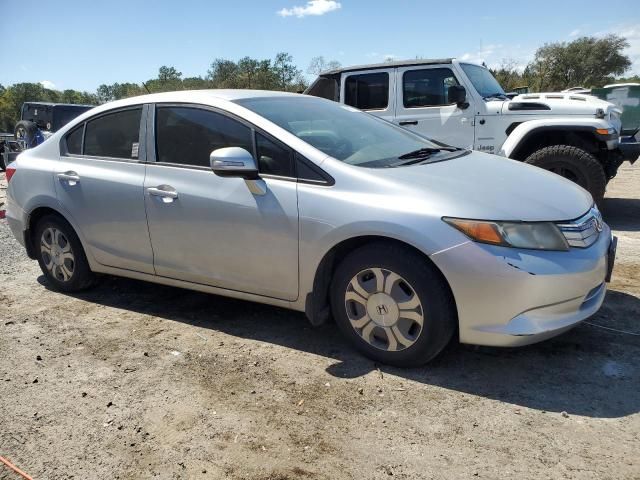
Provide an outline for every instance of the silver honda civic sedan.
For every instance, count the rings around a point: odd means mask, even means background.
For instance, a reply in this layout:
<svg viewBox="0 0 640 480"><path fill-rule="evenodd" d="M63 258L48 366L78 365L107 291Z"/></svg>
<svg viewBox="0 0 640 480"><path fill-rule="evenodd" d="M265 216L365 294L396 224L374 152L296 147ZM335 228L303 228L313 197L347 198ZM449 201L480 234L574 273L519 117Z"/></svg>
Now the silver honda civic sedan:
<svg viewBox="0 0 640 480"><path fill-rule="evenodd" d="M8 188L7 218L13 232L32 258L38 261L50 287L69 293L93 286L96 273L111 274L275 305L303 312L315 326L332 318L353 345L374 360L403 367L425 363L437 355L454 336L464 343L495 346L516 346L537 342L565 331L595 313L602 304L615 255L615 241L588 192L557 175L512 160L448 146L425 138L363 112L327 100L295 94L241 90L209 90L154 94L105 104L83 114L38 147L22 153L7 170Z"/></svg>

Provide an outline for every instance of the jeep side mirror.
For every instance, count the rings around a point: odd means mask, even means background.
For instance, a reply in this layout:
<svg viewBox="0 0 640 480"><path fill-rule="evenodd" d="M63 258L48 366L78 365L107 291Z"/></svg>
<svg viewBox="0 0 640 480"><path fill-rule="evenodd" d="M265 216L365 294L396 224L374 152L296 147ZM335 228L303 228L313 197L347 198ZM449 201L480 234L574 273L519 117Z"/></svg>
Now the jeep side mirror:
<svg viewBox="0 0 640 480"><path fill-rule="evenodd" d="M238 147L227 147L218 149L213 151L210 156L210 166L215 174L222 177L239 177L248 180L255 180L259 178L257 166L254 158L248 150Z"/></svg>
<svg viewBox="0 0 640 480"><path fill-rule="evenodd" d="M451 104L455 104L462 109L466 109L470 104L466 101L466 90L464 86L458 85L453 85L448 88L448 102Z"/></svg>

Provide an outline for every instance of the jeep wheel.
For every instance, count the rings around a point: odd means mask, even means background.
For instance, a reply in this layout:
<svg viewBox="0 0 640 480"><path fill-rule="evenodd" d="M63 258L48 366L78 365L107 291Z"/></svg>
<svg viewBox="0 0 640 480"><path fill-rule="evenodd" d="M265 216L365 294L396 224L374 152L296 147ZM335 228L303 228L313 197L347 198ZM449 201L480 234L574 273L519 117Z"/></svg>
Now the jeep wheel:
<svg viewBox="0 0 640 480"><path fill-rule="evenodd" d="M556 145L543 148L530 155L524 162L550 171L570 180L584 188L590 192L596 203L600 203L604 197L607 181L606 175L602 166L594 156L584 150L573 146L561 145Z"/></svg>
<svg viewBox="0 0 640 480"><path fill-rule="evenodd" d="M456 329L456 314L454 302L445 281L434 266L413 251L388 243L377 243L364 246L354 251L343 260L335 272L331 287L331 301L333 314L340 329L355 347L367 356L382 363L405 367L422 365L440 353L450 340Z"/></svg>

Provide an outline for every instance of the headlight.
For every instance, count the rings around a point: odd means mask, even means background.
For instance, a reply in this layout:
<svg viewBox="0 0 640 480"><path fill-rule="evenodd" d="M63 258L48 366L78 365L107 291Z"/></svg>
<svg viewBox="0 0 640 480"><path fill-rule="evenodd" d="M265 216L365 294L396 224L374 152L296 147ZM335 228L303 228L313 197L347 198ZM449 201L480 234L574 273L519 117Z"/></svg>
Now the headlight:
<svg viewBox="0 0 640 480"><path fill-rule="evenodd" d="M537 222L533 223L517 222L484 221L443 217L444 221L460 231L471 239L478 242L509 247L526 249L547 250L567 251L569 247L566 239L555 224L548 222Z"/></svg>

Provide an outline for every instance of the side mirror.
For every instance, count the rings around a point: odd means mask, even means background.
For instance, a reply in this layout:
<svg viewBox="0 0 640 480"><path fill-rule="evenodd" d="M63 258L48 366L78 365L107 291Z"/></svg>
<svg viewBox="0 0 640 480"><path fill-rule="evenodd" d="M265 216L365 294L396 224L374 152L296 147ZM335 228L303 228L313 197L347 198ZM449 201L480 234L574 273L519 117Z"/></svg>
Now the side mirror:
<svg viewBox="0 0 640 480"><path fill-rule="evenodd" d="M221 177L237 177L249 180L255 180L259 178L258 171L255 160L251 154L245 149L238 147L228 147L215 150L210 154L210 165L214 173Z"/></svg>
<svg viewBox="0 0 640 480"><path fill-rule="evenodd" d="M466 109L469 105L466 99L466 90L464 86L458 85L453 85L448 88L448 102L452 104L456 104L460 109Z"/></svg>

